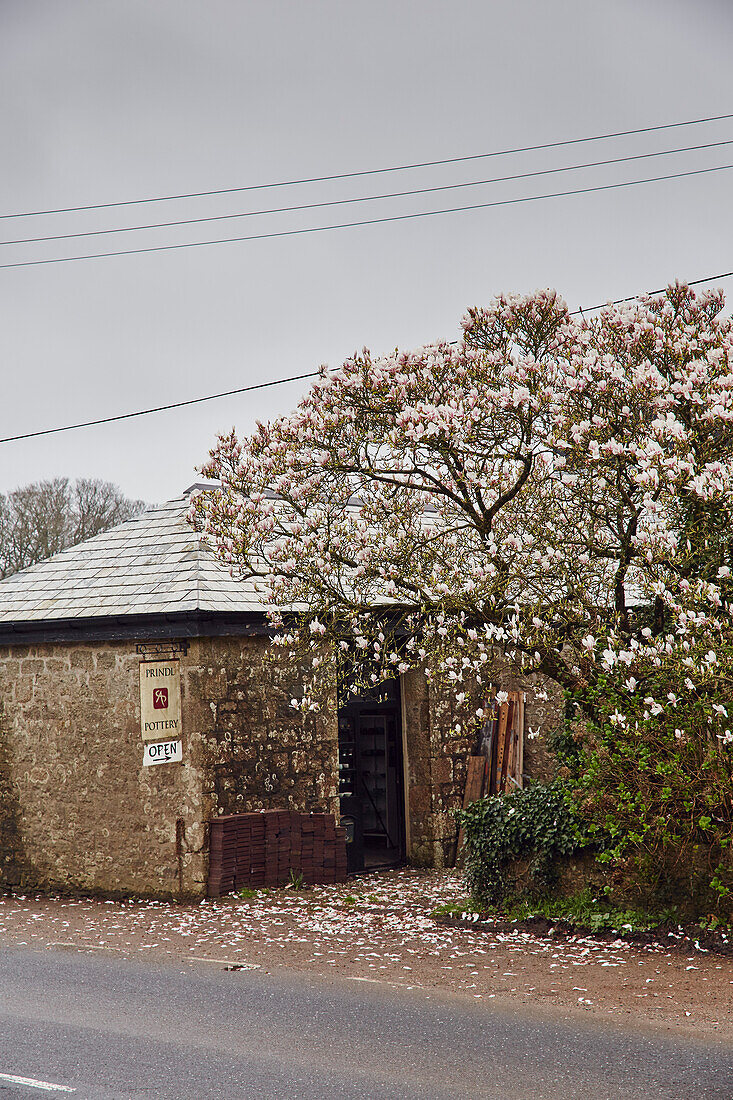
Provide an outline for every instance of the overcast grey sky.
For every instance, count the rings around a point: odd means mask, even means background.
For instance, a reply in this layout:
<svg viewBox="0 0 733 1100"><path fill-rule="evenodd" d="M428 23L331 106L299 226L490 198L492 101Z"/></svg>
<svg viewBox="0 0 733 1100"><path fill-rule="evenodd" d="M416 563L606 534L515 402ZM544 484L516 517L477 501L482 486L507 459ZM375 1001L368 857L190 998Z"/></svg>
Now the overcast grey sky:
<svg viewBox="0 0 733 1100"><path fill-rule="evenodd" d="M259 184L469 155L733 112L733 6L724 0L515 0L511 4L479 0L235 0L3 0L0 4L0 214ZM70 263L0 269L1 339L5 383L0 436L145 408L333 365L365 344L377 353L457 335L462 311L500 291L554 286L576 307L733 269L730 243L733 172L717 172L638 187L329 232ZM191 482L219 430L249 431L255 419L286 413L304 392L302 383L112 425L0 446L0 492L51 475L100 477L118 483L127 494L153 501L174 496ZM730 121L566 148L375 177L102 211L0 220L0 241L233 213L468 181L733 138ZM126 235L0 247L0 264L314 226L532 195L733 163L733 146L458 191Z"/></svg>

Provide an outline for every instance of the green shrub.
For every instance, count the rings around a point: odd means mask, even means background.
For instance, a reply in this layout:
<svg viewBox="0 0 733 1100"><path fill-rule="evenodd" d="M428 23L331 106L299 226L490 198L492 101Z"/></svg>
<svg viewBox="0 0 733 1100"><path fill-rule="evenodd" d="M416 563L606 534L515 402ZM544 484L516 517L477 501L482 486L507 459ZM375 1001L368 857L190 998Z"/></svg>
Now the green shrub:
<svg viewBox="0 0 733 1100"><path fill-rule="evenodd" d="M463 850L465 876L474 900L480 904L496 906L519 891L519 878L527 879L535 891L545 891L554 881L557 859L571 855L589 842L572 799L561 780L548 785L536 783L507 795L487 797L456 813L465 835Z"/></svg>
<svg viewBox="0 0 733 1100"><path fill-rule="evenodd" d="M669 669L644 668L644 680L635 694L623 689L617 676L600 677L593 698L588 691L584 701L595 717L585 723L579 742L578 771L573 784L579 811L598 847L598 860L616 889L646 905L681 904L689 918L715 912L720 919L729 919L733 911L733 757L727 713L728 673L733 655L719 647L725 667L697 691L672 683Z"/></svg>

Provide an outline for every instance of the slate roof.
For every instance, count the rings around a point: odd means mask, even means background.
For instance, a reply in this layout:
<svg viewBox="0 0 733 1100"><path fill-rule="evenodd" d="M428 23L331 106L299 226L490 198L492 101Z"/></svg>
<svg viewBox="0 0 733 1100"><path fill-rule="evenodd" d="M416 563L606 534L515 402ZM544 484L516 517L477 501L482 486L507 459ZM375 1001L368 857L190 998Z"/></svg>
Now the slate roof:
<svg viewBox="0 0 733 1100"><path fill-rule="evenodd" d="M63 620L195 612L218 613L262 612L263 605L256 592L254 581L236 580L203 544L186 520L191 498L186 495L149 509L141 515L24 570L0 582L0 623L36 623Z"/></svg>

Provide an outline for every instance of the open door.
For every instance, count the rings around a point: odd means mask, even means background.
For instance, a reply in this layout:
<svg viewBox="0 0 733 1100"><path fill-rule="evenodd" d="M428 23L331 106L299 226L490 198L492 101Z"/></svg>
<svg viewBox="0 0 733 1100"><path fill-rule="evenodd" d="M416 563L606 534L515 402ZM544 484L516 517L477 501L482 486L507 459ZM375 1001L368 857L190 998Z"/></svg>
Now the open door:
<svg viewBox="0 0 733 1100"><path fill-rule="evenodd" d="M349 700L339 708L339 764L341 821L347 828L347 854L349 872L398 865L405 861L405 804L403 784L403 773L400 686L398 680L382 685L375 696Z"/></svg>

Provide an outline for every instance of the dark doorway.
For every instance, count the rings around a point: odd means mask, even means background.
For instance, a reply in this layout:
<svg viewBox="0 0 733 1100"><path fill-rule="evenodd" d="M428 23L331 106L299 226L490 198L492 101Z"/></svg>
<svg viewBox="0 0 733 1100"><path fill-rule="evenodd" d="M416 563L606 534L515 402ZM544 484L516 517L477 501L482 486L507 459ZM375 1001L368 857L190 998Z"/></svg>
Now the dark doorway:
<svg viewBox="0 0 733 1100"><path fill-rule="evenodd" d="M347 827L347 854L349 872L399 865L405 860L405 815L400 688L399 681L388 681L373 696L356 698L352 696L339 706L339 749L340 805L342 821Z"/></svg>

